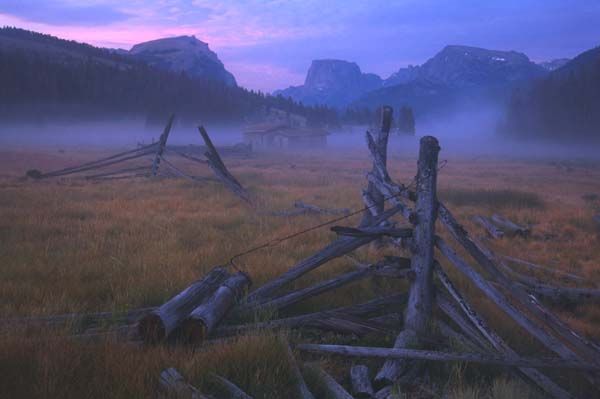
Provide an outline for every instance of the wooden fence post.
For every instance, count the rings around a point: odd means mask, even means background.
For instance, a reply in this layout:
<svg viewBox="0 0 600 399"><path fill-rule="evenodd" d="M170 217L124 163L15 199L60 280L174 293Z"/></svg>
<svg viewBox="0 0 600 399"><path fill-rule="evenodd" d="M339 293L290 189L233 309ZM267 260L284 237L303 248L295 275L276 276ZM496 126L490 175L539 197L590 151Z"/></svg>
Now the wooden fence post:
<svg viewBox="0 0 600 399"><path fill-rule="evenodd" d="M390 129L392 121L393 109L389 106L383 106L380 110L380 128L374 138L377 152L380 154L384 166L386 166L387 160L387 148ZM361 225L368 225L371 220L374 216L383 212L384 208L384 196L373 183L369 182L367 190L366 190L363 195L372 204L376 205L372 210L365 212ZM374 162L372 173L377 173L377 167Z"/></svg>
<svg viewBox="0 0 600 399"><path fill-rule="evenodd" d="M157 151L153 162L151 172L152 172L152 176L156 176L158 172L160 161L165 148L175 115L172 113L165 127L163 132L160 137Z"/></svg>
<svg viewBox="0 0 600 399"><path fill-rule="evenodd" d="M435 223L437 215L437 164L440 147L436 138L431 136L421 138L417 176L416 221L413 236L414 242L411 268L415 276L409 292L409 297L404 322L404 330L398 335L394 347L399 348L414 347L419 345L419 335L427 333L431 316L434 297L433 277L435 234ZM376 382L380 384L394 383L402 373L404 364L395 360L388 360L376 376Z"/></svg>

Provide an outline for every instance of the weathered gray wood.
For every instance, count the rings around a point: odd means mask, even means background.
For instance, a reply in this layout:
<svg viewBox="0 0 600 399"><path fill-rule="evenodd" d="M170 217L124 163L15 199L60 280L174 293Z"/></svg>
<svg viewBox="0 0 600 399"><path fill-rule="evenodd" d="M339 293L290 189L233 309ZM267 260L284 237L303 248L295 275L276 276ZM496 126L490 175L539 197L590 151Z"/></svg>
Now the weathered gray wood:
<svg viewBox="0 0 600 399"><path fill-rule="evenodd" d="M344 356L367 358L400 359L409 359L429 361L450 361L469 362L510 367L546 368L594 371L600 371L600 366L589 363L573 360L567 360L555 358L545 358L511 357L477 353L460 353L398 348L385 348L335 345L304 344L300 344L296 346L297 350L321 354L325 353Z"/></svg>
<svg viewBox="0 0 600 399"><path fill-rule="evenodd" d="M387 149L389 134L392 122L393 109L387 105L380 108L380 125L376 137L373 139L375 148L372 150L378 154L385 168L387 160ZM375 210L378 215L384 210L384 194L382 194L374 184L369 183L367 190L368 195L375 205ZM365 212L360 226L373 225L372 221L373 215L369 212ZM379 166L374 163L372 172L376 174ZM370 133L367 131L367 137L371 137Z"/></svg>
<svg viewBox="0 0 600 399"><path fill-rule="evenodd" d="M255 310L259 308L263 308L273 310L279 310L306 299L323 293L343 286L375 274L378 269L382 269L386 265L378 263L365 268L349 272L325 281L320 282L311 286L289 293L273 299L253 302L243 305L238 308L239 312L244 313Z"/></svg>
<svg viewBox="0 0 600 399"><path fill-rule="evenodd" d="M305 326L320 327L311 322L321 320L338 315L355 316L360 317L379 312L393 306L399 306L406 303L407 295L403 294L398 294L369 301L357 305L353 305L317 312L286 318L257 323L221 327L216 330L216 335L227 335L238 334L253 330L267 329L288 328L299 328Z"/></svg>
<svg viewBox="0 0 600 399"><path fill-rule="evenodd" d="M159 388L163 398L168 399L209 399L200 393L194 386L190 385L176 369L172 368L169 368L162 371L159 378Z"/></svg>
<svg viewBox="0 0 600 399"><path fill-rule="evenodd" d="M306 369L310 370L319 380L325 388L329 396L333 399L354 399L337 381L317 364L310 363L303 366Z"/></svg>
<svg viewBox="0 0 600 399"><path fill-rule="evenodd" d="M414 273L415 277L411 285L404 323L404 331L398 336L394 345L395 348L407 347L419 347L419 335L426 333L429 327L434 297L433 278L435 231L435 224L437 213L437 164L440 148L436 138L427 135L421 139L417 175L416 223L413 234L414 244L414 250L411 262L411 269ZM388 359L377 374L375 381L380 385L385 385L395 382L402 373L404 365L400 362Z"/></svg>
<svg viewBox="0 0 600 399"><path fill-rule="evenodd" d="M165 157L161 157L162 162L164 162L170 169L173 173L175 177L180 177L197 182L217 181L217 179L206 177L200 177L191 175L185 172L169 161Z"/></svg>
<svg viewBox="0 0 600 399"><path fill-rule="evenodd" d="M252 399L252 396L248 395L241 389L237 385L221 376L213 373L211 376L211 380L217 385L224 391L225 391L230 399Z"/></svg>
<svg viewBox="0 0 600 399"><path fill-rule="evenodd" d="M226 187L227 187L235 194L246 202L251 203L250 195L246 190L228 170L221 158L216 148L213 144L207 132L203 126L199 126L199 131L206 145L207 149L205 154L209 166Z"/></svg>
<svg viewBox="0 0 600 399"><path fill-rule="evenodd" d="M169 118L165 127L159 139L158 146L152 165L151 170L152 175L156 176L158 173L160 162L165 149L168 138L171 130L175 115L173 113Z"/></svg>
<svg viewBox="0 0 600 399"><path fill-rule="evenodd" d="M470 324L459 315L454 313L454 307L441 296L437 296L437 302L440 307L466 334L483 348L488 348L485 342L481 342L479 335L472 331L474 326L494 349L498 352L504 355L514 357L519 355L500 337L494 332L455 287L447 275L443 270L439 264L437 264L435 270L437 276L447 290L459 305L472 324ZM536 385L554 398L561 399L565 399L572 398L570 394L538 370L530 368L520 368L519 370Z"/></svg>
<svg viewBox="0 0 600 399"><path fill-rule="evenodd" d="M304 326L344 334L353 334L360 337L370 334L377 334L386 335L391 333L392 331L382 324L374 320L365 320L354 316L341 313L333 313L322 319L314 319L304 324Z"/></svg>
<svg viewBox="0 0 600 399"><path fill-rule="evenodd" d="M131 155L114 160L104 162L100 163L90 166L82 167L75 170L61 173L56 172L49 174L42 175L38 178L45 178L58 177L78 173L94 170L102 168L127 161L140 158L153 153L153 150L138 152Z"/></svg>
<svg viewBox="0 0 600 399"><path fill-rule="evenodd" d="M441 252L488 297L518 324L526 330L548 349L554 352L566 361L571 360L584 360L568 346L563 343L560 339L549 333L537 322L533 320L514 306L499 289L485 279L474 270L461 258L439 238L437 245ZM587 379L593 384L595 384L595 377L587 375ZM598 360L591 356L588 360L595 362Z"/></svg>
<svg viewBox="0 0 600 399"><path fill-rule="evenodd" d="M560 270L558 269L542 265L536 264L532 262L509 256L502 255L501 258L504 260L525 266L530 269L538 270L542 270L556 274L564 277L570 279L578 281L585 281L587 280L578 275Z"/></svg>
<svg viewBox="0 0 600 399"><path fill-rule="evenodd" d="M364 365L357 364L352 366L350 370L350 375L353 393L356 398L371 398L374 394L374 390L370 380L368 367Z"/></svg>
<svg viewBox="0 0 600 399"><path fill-rule="evenodd" d="M147 166L136 166L138 167L134 167L119 169L120 170L110 171L93 175L89 175L85 176L85 179L97 179L116 175L121 174L132 172L137 172L145 170L149 172L149 170Z"/></svg>
<svg viewBox="0 0 600 399"><path fill-rule="evenodd" d="M197 163L204 164L208 165L208 161L206 159L202 159L186 153L175 149L170 147L168 147L166 151L174 153L186 159ZM202 148L206 149L206 146Z"/></svg>
<svg viewBox="0 0 600 399"><path fill-rule="evenodd" d="M408 238L413 236L413 230L410 228L397 228L393 226L381 226L361 228L357 228L341 226L334 226L329 229L340 236L360 237L376 235L374 236L387 236L395 238Z"/></svg>
<svg viewBox="0 0 600 399"><path fill-rule="evenodd" d="M350 213L350 210L346 208L338 209L332 208L334 209L323 208L313 205L305 203L299 200L294 202L294 208L304 209L311 212L323 214L334 215L346 215Z"/></svg>
<svg viewBox="0 0 600 399"><path fill-rule="evenodd" d="M296 383L300 399L315 399L313 395L309 389L301 373L295 358L292 350L288 343L286 345L286 349L289 363L296 381Z"/></svg>
<svg viewBox="0 0 600 399"><path fill-rule="evenodd" d="M489 338L487 341L479 330L473 326L472 322L469 322L457 308L443 295L440 292L436 297L436 302L441 311L451 320L456 324L467 337L478 345L481 349L490 349ZM461 297L458 291L454 291L452 297L456 296ZM492 330L486 329L486 333L495 335ZM481 322L480 322L479 326L488 326ZM444 287L449 280L443 282Z"/></svg>
<svg viewBox="0 0 600 399"><path fill-rule="evenodd" d="M374 398L375 399L394 399L396 398L392 396L393 392L393 386L386 386L375 393Z"/></svg>
<svg viewBox="0 0 600 399"><path fill-rule="evenodd" d="M80 164L80 165L65 168L45 173L34 174L34 175L29 176L37 179L61 176L99 168L130 159L131 153L135 158L155 152L153 150L154 145L150 145L118 153L111 156ZM117 159L122 158L124 159Z"/></svg>
<svg viewBox="0 0 600 399"><path fill-rule="evenodd" d="M595 345L570 328L556 316L542 305L534 296L518 287L502 273L497 265L501 261L488 249L477 243L471 238L466 230L459 224L451 213L444 205L439 203L439 219L451 234L484 269L505 289L528 311L537 318L542 325L551 329L563 340L567 342L575 348L581 356L591 359L600 359L600 349ZM566 345L561 341L554 339L556 346L552 344L547 348L554 351L558 350L562 352L564 356L578 356ZM545 329L536 325L534 330L539 332L538 339L543 339L547 334ZM517 312L522 320L525 316L521 312ZM528 324L535 324L530 319ZM536 334L530 331L535 336Z"/></svg>
<svg viewBox="0 0 600 399"><path fill-rule="evenodd" d="M343 237L336 240L318 252L307 258L301 261L277 278L265 284L250 294L246 300L250 303L265 298L284 285L298 278L312 270L333 259L337 258L371 242L376 238L370 236L357 238L351 237ZM373 225L378 225L401 210L397 207L387 210L377 217L373 219Z"/></svg>
<svg viewBox="0 0 600 399"><path fill-rule="evenodd" d="M542 298L557 304L578 303L591 303L600 301L600 289L583 288L563 287L546 284L536 283L538 284L518 284L522 289L526 291L534 294Z"/></svg>
<svg viewBox="0 0 600 399"><path fill-rule="evenodd" d="M502 238L504 235L504 231L500 229L490 220L486 217L477 215L473 217L473 221L474 221L484 228L489 235L494 238Z"/></svg>
<svg viewBox="0 0 600 399"><path fill-rule="evenodd" d="M155 310L140 319L138 326L138 331L143 340L147 342L156 342L164 340L168 335L176 329L179 325L190 313L195 308L212 294L229 275L225 268L219 267L215 267L203 278L195 282Z"/></svg>
<svg viewBox="0 0 600 399"><path fill-rule="evenodd" d="M197 344L205 340L212 332L216 326L224 317L227 313L239 300L251 283L249 276L242 272L238 272L224 281L220 287L215 291L211 297L193 310L182 323L181 328L182 338L188 342Z"/></svg>
<svg viewBox="0 0 600 399"><path fill-rule="evenodd" d="M517 236L515 235L523 236L527 236L530 232L530 227L521 226L502 216L497 214L493 214L490 220L508 236Z"/></svg>

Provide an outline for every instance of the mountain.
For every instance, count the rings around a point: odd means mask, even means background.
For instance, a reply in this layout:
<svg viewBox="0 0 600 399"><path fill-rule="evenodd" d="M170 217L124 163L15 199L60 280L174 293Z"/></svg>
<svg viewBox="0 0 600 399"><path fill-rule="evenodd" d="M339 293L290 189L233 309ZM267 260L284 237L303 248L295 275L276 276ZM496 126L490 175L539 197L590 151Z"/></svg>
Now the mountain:
<svg viewBox="0 0 600 399"><path fill-rule="evenodd" d="M516 135L522 137L539 137L564 140L581 139L591 139L600 142L600 82L600 46L579 55L559 68L554 70L545 78L515 90L508 105L505 118L499 129L504 133Z"/></svg>
<svg viewBox="0 0 600 399"><path fill-rule="evenodd" d="M199 77L222 82L228 86L236 86L236 81L233 75L227 71L222 63L214 52L210 50L208 44L199 40L194 36L178 36L180 37L164 38L137 44L132 47L129 53L138 59L154 67L173 72L184 72L193 77Z"/></svg>
<svg viewBox="0 0 600 399"><path fill-rule="evenodd" d="M448 45L421 66L413 69L418 69L413 72L414 80L426 80L452 88L459 88L459 89L510 84L544 75L544 69L529 60L525 54L513 51L501 51L458 45Z"/></svg>
<svg viewBox="0 0 600 399"><path fill-rule="evenodd" d="M549 61L538 63L541 67L548 71L553 71L561 67L571 60L567 58L558 58L560 59L556 59Z"/></svg>
<svg viewBox="0 0 600 399"><path fill-rule="evenodd" d="M174 72L150 65L140 58L112 50L99 48L38 33L15 28L0 28L0 120L31 121L41 121L63 119L95 119L143 117L150 122L164 123L170 113L175 112L179 120L196 123L198 121L241 122L272 107L306 116L310 124L328 123L335 124L338 116L333 110L323 107L316 108L303 106L286 99L255 93L207 76L196 77L188 73Z"/></svg>
<svg viewBox="0 0 600 399"><path fill-rule="evenodd" d="M363 73L356 63L341 60L326 59L312 61L303 86L293 86L283 90L277 91L273 94L289 97L304 104L319 105L327 105L337 107L343 107L358 98L363 94L380 87L382 83L381 78L375 74Z"/></svg>
<svg viewBox="0 0 600 399"><path fill-rule="evenodd" d="M364 94L349 106L358 108L367 107L373 109L385 103L396 108L409 105L414 111L419 126L435 121L437 129L442 120L451 121L456 124L457 115L469 119L469 115L486 115L485 122L477 126L467 123L463 129L491 128L497 124L498 109L508 98L513 87L525 82L540 78L547 74L546 70L533 62L524 54L513 51L502 51L455 45L450 45L445 47L433 57L420 66L410 66L399 70L384 81L382 87Z"/></svg>

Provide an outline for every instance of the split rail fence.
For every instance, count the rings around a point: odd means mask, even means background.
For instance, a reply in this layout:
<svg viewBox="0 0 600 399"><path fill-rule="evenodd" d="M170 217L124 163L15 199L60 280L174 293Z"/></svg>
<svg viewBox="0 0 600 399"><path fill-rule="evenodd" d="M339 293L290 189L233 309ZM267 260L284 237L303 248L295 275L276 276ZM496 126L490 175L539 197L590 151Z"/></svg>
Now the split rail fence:
<svg viewBox="0 0 600 399"><path fill-rule="evenodd" d="M556 398L571 398L575 395L549 376L552 369L574 369L597 390L600 382L600 346L572 329L538 299L538 295L552 299L564 297L579 301L597 298L600 291L565 288L543 283L515 271L506 262L510 259L496 254L472 237L437 196L438 155L440 148L437 138L429 136L421 138L414 188L394 182L387 169L387 146L393 109L385 106L381 112L381 124L378 131L365 133L373 168L367 175L368 184L362 195L365 205L363 218L357 227L337 226L331 228L339 237L308 258L301 260L282 274L251 291L251 277L245 272L220 265L160 306L132 311L119 315L123 325L108 333L144 344L171 342L199 345L211 339L218 339L258 329L281 329L314 328L346 334L398 333L393 348L351 346L309 343L301 343L289 350L290 362L301 352L327 356L333 355L360 359L377 358L386 360L371 380L367 367L357 363L351 368L352 394L316 364L307 365L323 382L334 398L364 397L387 398L394 384L409 383L421 375L427 362L456 361L505 366L549 396ZM408 280L410 290L348 306L250 324L231 324L231 320L240 320L239 316L281 310L306 299L373 276ZM454 268L484 296L540 344L552 357L528 357L520 355L488 324L486 316L478 313L449 277L449 268ZM355 270L295 291L284 291L290 283L333 260L371 243L381 247L387 245L409 250L411 257L389 256L369 265L358 264ZM228 172L203 128L199 130L207 144L207 163L228 187L242 198L248 199ZM186 382L176 369L166 369L160 377L160 389L167 394L183 392L190 397L203 398L203 394ZM134 154L154 152L153 174L159 166L172 119L157 146L138 149ZM234 397L250 397L231 382L215 375L215 380ZM78 319L79 315L65 315L44 319L28 319L28 323L61 323ZM295 365L299 395L304 398L314 397L303 380L300 368ZM91 330L77 338L93 340L106 336L107 331ZM449 342L459 341L470 351L460 353L448 351ZM86 315L89 324L98 323L114 314ZM432 325L437 325L444 340L432 340ZM442 227L453 242L440 237L437 227ZM403 224L391 218L399 215L405 218ZM333 220L340 220L353 214L343 211L344 216ZM397 331L400 320L403 328Z"/></svg>

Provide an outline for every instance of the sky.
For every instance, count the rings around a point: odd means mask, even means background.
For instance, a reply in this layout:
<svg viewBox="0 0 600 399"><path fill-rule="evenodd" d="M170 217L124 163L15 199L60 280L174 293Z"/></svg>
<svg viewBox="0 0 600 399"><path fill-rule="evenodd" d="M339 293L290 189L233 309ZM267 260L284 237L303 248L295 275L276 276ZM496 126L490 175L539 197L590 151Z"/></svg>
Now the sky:
<svg viewBox="0 0 600 399"><path fill-rule="evenodd" d="M236 1L182 0L0 0L0 26L15 26L99 46L128 49L136 43L168 36L192 35L209 44L241 86L266 92L301 84L313 59L334 58L356 62L364 72L376 73L385 78L403 66L421 64L448 44L468 45L500 50L513 50L523 52L536 62L565 57L569 58L600 44L600 0L520 0L368 0L240 0Z"/></svg>

